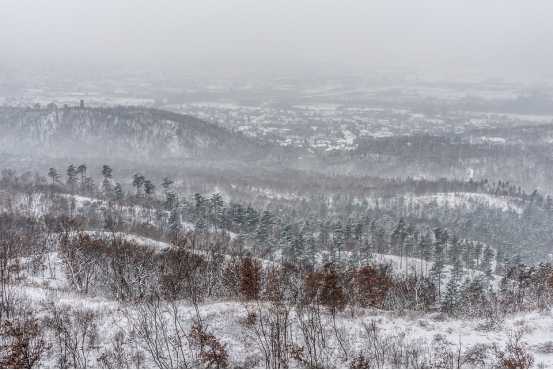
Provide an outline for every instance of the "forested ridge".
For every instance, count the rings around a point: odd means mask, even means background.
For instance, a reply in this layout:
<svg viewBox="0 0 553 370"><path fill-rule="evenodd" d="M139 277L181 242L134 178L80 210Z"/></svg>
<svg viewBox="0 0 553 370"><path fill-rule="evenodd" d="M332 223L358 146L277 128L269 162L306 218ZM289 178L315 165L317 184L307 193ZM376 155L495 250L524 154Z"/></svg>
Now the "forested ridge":
<svg viewBox="0 0 553 370"><path fill-rule="evenodd" d="M92 108L67 107L63 108L25 109L21 108L3 107L0 111L0 142L3 151L19 151L34 154L44 154L58 158L66 156L76 155L92 157L104 157L147 160L200 157L213 159L230 157L241 161L260 160L271 154L271 146L278 154L280 149L267 142L256 140L193 117L173 113L161 110L135 107Z"/></svg>

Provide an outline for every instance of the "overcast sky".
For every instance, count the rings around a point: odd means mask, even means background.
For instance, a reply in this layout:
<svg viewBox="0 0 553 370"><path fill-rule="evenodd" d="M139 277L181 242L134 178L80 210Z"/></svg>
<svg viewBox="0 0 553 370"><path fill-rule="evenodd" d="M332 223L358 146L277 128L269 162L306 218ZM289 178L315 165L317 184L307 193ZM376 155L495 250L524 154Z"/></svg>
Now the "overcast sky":
<svg viewBox="0 0 553 370"><path fill-rule="evenodd" d="M553 64L553 1L465 1L320 1L228 1L140 1L99 1L50 1L0 0L0 55L71 55L94 58L132 57L157 61L184 59L254 60L272 58L288 61L320 61L415 66L472 66L550 68Z"/></svg>

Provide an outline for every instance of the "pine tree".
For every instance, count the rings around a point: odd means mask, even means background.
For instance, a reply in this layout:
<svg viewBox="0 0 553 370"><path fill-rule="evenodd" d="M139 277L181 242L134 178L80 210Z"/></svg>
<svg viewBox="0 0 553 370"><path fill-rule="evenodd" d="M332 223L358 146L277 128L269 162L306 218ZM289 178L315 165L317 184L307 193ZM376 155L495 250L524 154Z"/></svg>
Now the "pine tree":
<svg viewBox="0 0 553 370"><path fill-rule="evenodd" d="M265 210L256 229L255 234L256 239L260 244L265 245L269 238L271 232L270 230L274 222L273 217L270 211Z"/></svg>
<svg viewBox="0 0 553 370"><path fill-rule="evenodd" d="M314 266L316 261L315 260L315 259L317 252L316 240L313 234L309 234L306 239L306 246L304 250L304 260L312 266Z"/></svg>
<svg viewBox="0 0 553 370"><path fill-rule="evenodd" d="M282 232L280 240L280 245L279 245L283 255L284 255L289 258L292 258L292 245L294 238L293 232L292 229L292 225L288 224L287 223L282 230Z"/></svg>
<svg viewBox="0 0 553 370"><path fill-rule="evenodd" d="M171 186L173 183L173 181L166 177L164 177L162 182L162 186L164 190L164 193L171 191Z"/></svg>
<svg viewBox="0 0 553 370"><path fill-rule="evenodd" d="M438 282L438 294L441 295L441 283L443 276L443 270L445 266L444 255L444 239L442 236L442 232L439 228L434 230L435 236L434 248L433 255L434 263L431 269L430 274L432 279Z"/></svg>
<svg viewBox="0 0 553 370"><path fill-rule="evenodd" d="M113 171L111 167L107 165L103 165L102 172L102 174L105 179L111 179L112 177L112 173Z"/></svg>
<svg viewBox="0 0 553 370"><path fill-rule="evenodd" d="M400 270L402 269L403 261L403 255L405 240L408 234L407 235L406 225L403 219L404 218L400 218L396 227L392 233L391 238L393 244L397 252L400 256Z"/></svg>
<svg viewBox="0 0 553 370"><path fill-rule="evenodd" d="M102 183L101 187L104 194L109 195L111 192L111 184L109 180L105 178Z"/></svg>
<svg viewBox="0 0 553 370"><path fill-rule="evenodd" d="M361 259L359 251L360 250L354 249L349 256L347 263L347 266L350 268L356 268L360 266Z"/></svg>
<svg viewBox="0 0 553 370"><path fill-rule="evenodd" d="M333 242L335 247L338 252L338 260L341 261L342 257L342 253L344 252L345 246L345 241L344 230L342 229L342 225L339 221L338 223L337 221L333 236Z"/></svg>
<svg viewBox="0 0 553 370"><path fill-rule="evenodd" d="M81 176L81 187L84 187L84 179L86 175L87 168L86 164L82 164L78 166L77 170L77 174L80 174Z"/></svg>
<svg viewBox="0 0 553 370"><path fill-rule="evenodd" d="M208 229L207 223L205 219L203 217L199 217L196 221L194 230L195 234L200 235L202 235L206 233Z"/></svg>
<svg viewBox="0 0 553 370"><path fill-rule="evenodd" d="M359 242L360 244L363 233L363 224L360 222L359 221L355 227L353 234L354 235L354 239L358 244Z"/></svg>
<svg viewBox="0 0 553 370"><path fill-rule="evenodd" d="M72 187L76 184L77 170L74 165L71 164L68 168L66 172L68 177L67 184L71 186Z"/></svg>
<svg viewBox="0 0 553 370"><path fill-rule="evenodd" d="M450 278L455 280L458 283L460 283L462 278L464 274L461 261L458 257L454 257L453 262L453 264L451 272L451 276Z"/></svg>
<svg viewBox="0 0 553 370"><path fill-rule="evenodd" d="M110 179L112 178L112 174L113 170L107 165L103 165L102 172L104 179L102 183L101 187L105 195L110 195L112 191Z"/></svg>
<svg viewBox="0 0 553 370"><path fill-rule="evenodd" d="M48 175L52 180L52 184L53 186L55 182L59 182L59 178L62 176L58 174L56 169L52 168L50 168L48 174Z"/></svg>
<svg viewBox="0 0 553 370"><path fill-rule="evenodd" d="M143 176L139 174L135 174L134 176L133 174L133 180L132 185L136 187L137 189L137 195L140 195L140 189L144 183L145 179L144 176Z"/></svg>
<svg viewBox="0 0 553 370"><path fill-rule="evenodd" d="M224 202L220 194L217 193L212 195L210 201L211 207L210 205L212 217L216 233L219 223L219 221L222 220L222 214L224 206Z"/></svg>
<svg viewBox="0 0 553 370"><path fill-rule="evenodd" d="M121 200L124 198L124 194L125 195L121 185L122 184L116 183L114 190L115 196L117 200Z"/></svg>
<svg viewBox="0 0 553 370"><path fill-rule="evenodd" d="M463 244L463 250L462 255L465 262L465 268L472 268L473 266L474 252L474 244L471 242L466 240Z"/></svg>
<svg viewBox="0 0 553 370"><path fill-rule="evenodd" d="M148 198L149 197L154 194L154 193L156 186L149 180L144 180L144 188L145 194Z"/></svg>
<svg viewBox="0 0 553 370"><path fill-rule="evenodd" d="M368 237L366 237L360 249L360 263L363 265L367 265L373 257L372 250L372 245Z"/></svg>
<svg viewBox="0 0 553 370"><path fill-rule="evenodd" d="M168 222L170 229L176 234L180 228L181 227L180 214L177 210L178 209L174 209L171 213Z"/></svg>
<svg viewBox="0 0 553 370"><path fill-rule="evenodd" d="M486 278L490 281L494 279L492 269L492 262L494 258L494 253L492 248L488 245L487 244L484 250L482 260L482 264L481 268L485 273Z"/></svg>
<svg viewBox="0 0 553 370"><path fill-rule="evenodd" d="M476 268L479 269L480 261L482 254L484 246L482 243L478 242L477 242L473 251L473 259L476 259Z"/></svg>
<svg viewBox="0 0 553 370"><path fill-rule="evenodd" d="M443 299L441 303L441 309L442 311L452 315L456 312L459 305L460 298L458 282L453 278L449 280L446 286L445 293Z"/></svg>
<svg viewBox="0 0 553 370"><path fill-rule="evenodd" d="M297 262L301 260L301 259L304 254L305 244L305 240L303 234L303 232L300 232L297 237L295 237L293 242L292 243L292 251L291 256L293 261Z"/></svg>
<svg viewBox="0 0 553 370"><path fill-rule="evenodd" d="M419 251L419 255L421 259L421 271L422 269L422 262L424 259L425 263L425 271L426 271L425 275L429 274L428 273L428 261L431 259L432 255L432 243L431 236L429 232L427 232L422 236L418 246Z"/></svg>
<svg viewBox="0 0 553 370"><path fill-rule="evenodd" d="M90 192L92 193L95 186L94 182L92 178L87 176L87 177L84 178L84 185L85 191Z"/></svg>

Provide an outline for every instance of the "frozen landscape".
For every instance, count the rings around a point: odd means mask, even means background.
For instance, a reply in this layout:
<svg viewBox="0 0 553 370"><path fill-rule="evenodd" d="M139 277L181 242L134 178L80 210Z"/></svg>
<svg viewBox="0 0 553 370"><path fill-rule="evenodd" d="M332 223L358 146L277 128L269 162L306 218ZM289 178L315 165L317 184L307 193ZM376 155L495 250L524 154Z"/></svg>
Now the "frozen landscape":
<svg viewBox="0 0 553 370"><path fill-rule="evenodd" d="M552 2L507 0L486 2L438 1L190 1L186 1L0 1L0 368L553 368L553 55Z"/></svg>

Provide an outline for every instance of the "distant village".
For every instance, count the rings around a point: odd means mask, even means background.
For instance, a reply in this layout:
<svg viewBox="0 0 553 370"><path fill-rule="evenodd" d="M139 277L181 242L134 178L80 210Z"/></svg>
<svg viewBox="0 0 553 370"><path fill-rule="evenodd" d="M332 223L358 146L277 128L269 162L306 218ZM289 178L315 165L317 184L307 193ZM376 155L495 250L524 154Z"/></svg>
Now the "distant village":
<svg viewBox="0 0 553 370"><path fill-rule="evenodd" d="M510 125L521 124L521 120L507 115L459 112L450 112L446 116L415 113L400 109L389 109L350 107L332 104L322 104L295 106L291 109L279 109L259 107L243 107L227 103L192 103L194 104L164 106L165 109L194 116L209 122L215 123L248 136L259 137L278 143L283 146L308 147L313 151L348 150L355 148L360 140L367 138L382 138L400 135L425 134L439 135L448 134L461 134L471 130L501 125ZM485 141L494 144L501 144L505 142L494 138L479 138L475 140Z"/></svg>
<svg viewBox="0 0 553 370"><path fill-rule="evenodd" d="M489 113L478 109L484 103L519 96L523 90L521 86L491 81L481 90L469 89L465 86L446 83L431 84L419 81L408 74L402 75L403 86L386 74L359 75L353 80L345 80L343 76L330 75L307 83L302 76L291 80L269 74L256 76L256 80L245 80L242 75L195 75L184 72L161 74L153 70L136 70L132 68L99 76L88 70L66 72L62 75L57 71L29 70L16 77L9 75L0 76L0 105L39 107L58 107L79 105L82 99L87 107L114 106L120 105L153 107L193 116L251 137L259 137L282 145L308 148L313 152L354 149L364 138L383 138L404 135L422 134L439 135L459 135L478 129L536 123L553 123L553 116L537 116L503 113ZM473 137L474 141L482 141L492 144L503 144L502 139L490 137Z"/></svg>

